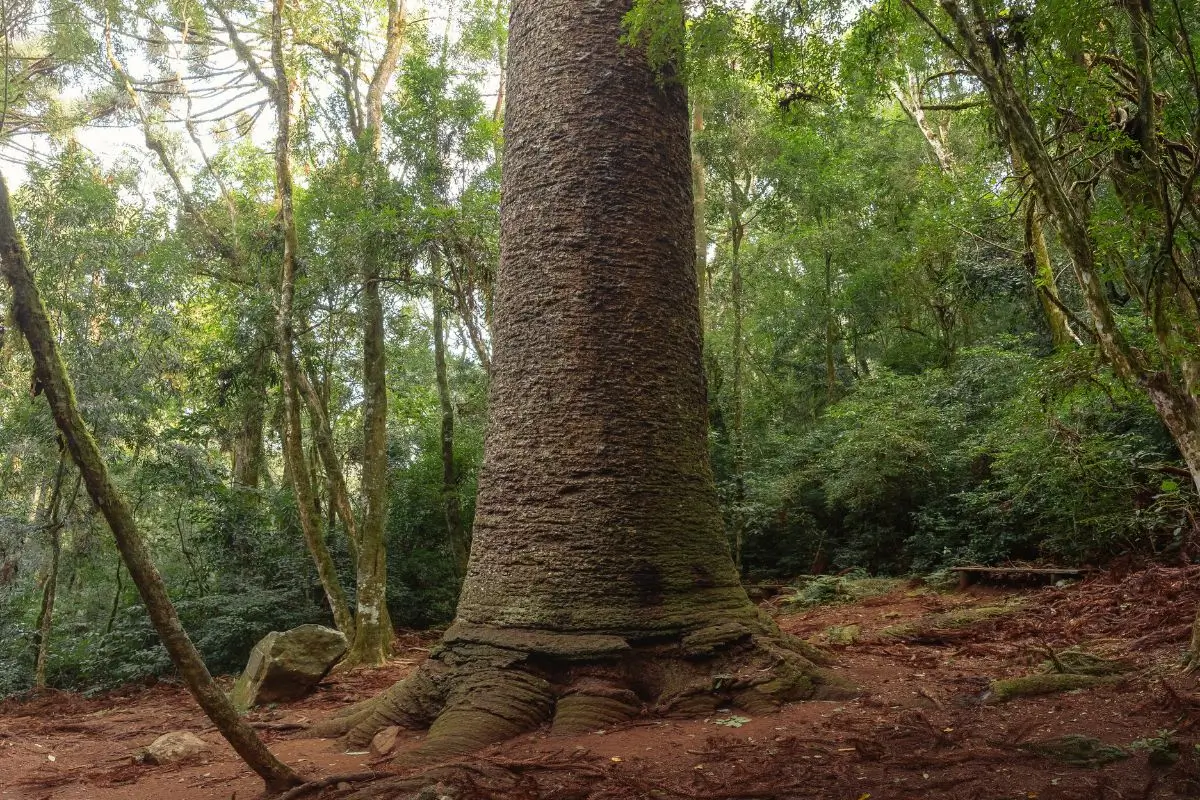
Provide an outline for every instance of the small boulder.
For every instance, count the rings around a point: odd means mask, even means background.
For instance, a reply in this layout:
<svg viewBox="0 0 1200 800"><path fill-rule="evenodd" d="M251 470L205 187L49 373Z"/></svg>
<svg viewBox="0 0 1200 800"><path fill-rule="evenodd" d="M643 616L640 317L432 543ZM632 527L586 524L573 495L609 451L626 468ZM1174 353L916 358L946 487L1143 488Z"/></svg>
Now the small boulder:
<svg viewBox="0 0 1200 800"><path fill-rule="evenodd" d="M371 741L369 749L372 756L381 757L390 754L396 745L396 741L400 731L399 727L395 726L389 726L375 734Z"/></svg>
<svg viewBox="0 0 1200 800"><path fill-rule="evenodd" d="M210 749L210 745L192 733L185 731L174 731L162 735L157 738L148 746L139 751L136 758L139 762L157 765L171 764L190 759Z"/></svg>
<svg viewBox="0 0 1200 800"><path fill-rule="evenodd" d="M235 707L243 711L260 704L293 700L308 694L327 674L348 649L348 641L343 633L320 625L303 625L285 632L271 632L256 644L251 653L246 667L234 686L230 696Z"/></svg>

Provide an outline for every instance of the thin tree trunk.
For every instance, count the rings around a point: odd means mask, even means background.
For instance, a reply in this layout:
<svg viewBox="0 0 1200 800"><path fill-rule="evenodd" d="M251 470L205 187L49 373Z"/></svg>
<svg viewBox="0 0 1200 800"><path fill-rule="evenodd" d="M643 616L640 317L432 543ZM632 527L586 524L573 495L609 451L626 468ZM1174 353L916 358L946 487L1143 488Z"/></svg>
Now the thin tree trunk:
<svg viewBox="0 0 1200 800"><path fill-rule="evenodd" d="M110 634L114 626L117 614L119 609L121 597L123 593L122 572L123 560L119 553L114 574L114 581L115 587L109 615L105 628L105 635Z"/></svg>
<svg viewBox="0 0 1200 800"><path fill-rule="evenodd" d="M441 273L439 253L431 251L431 262L433 273L432 321L435 361L435 373L441 411L441 445L443 509L447 531L447 535L456 575L459 581L465 577L469 554L470 541L462 519L459 479L454 457L454 414L447 370L444 324L443 297L440 288Z"/></svg>
<svg viewBox="0 0 1200 800"><path fill-rule="evenodd" d="M327 407L328 401L315 390L309 377L302 370L298 375L302 395L308 408L312 432L328 480L330 500L328 527L332 529L335 515L342 520L351 557L357 567L359 556L360 529L351 502L340 460L334 448L332 433ZM390 617L386 604L383 604L380 626L385 635L389 635L392 629ZM341 668L357 665L344 661ZM356 634L359 626L356 618Z"/></svg>
<svg viewBox="0 0 1200 800"><path fill-rule="evenodd" d="M15 228L6 184L0 176L0 264L14 295L14 315L29 344L35 367L57 425L80 472L91 497L107 521L154 626L190 693L243 760L264 780L268 791L279 791L303 782L291 769L274 757L237 713L222 690L216 684L182 626L162 580L137 529L133 515L111 479L97 445L79 413L72 386L58 351L44 305L26 261L26 256Z"/></svg>
<svg viewBox="0 0 1200 800"><path fill-rule="evenodd" d="M258 489L265 464L263 441L266 414L264 385L268 366L269 350L267 346L257 347L249 362L251 373L246 390L242 392L238 425L234 435L233 450L233 482L235 486L247 489Z"/></svg>
<svg viewBox="0 0 1200 800"><path fill-rule="evenodd" d="M1035 292L1044 313L1054 347L1058 350L1081 342L1071 329L1066 313L1062 309L1059 293L1043 229L1041 217L1038 212L1036 192L1029 196L1025 222L1025 234L1026 262L1034 283ZM1020 175L1026 169L1017 149L1011 148L1010 152L1014 173Z"/></svg>
<svg viewBox="0 0 1200 800"><path fill-rule="evenodd" d="M364 450L361 481L364 504L364 520L359 532L357 567L356 636L347 660L352 664L376 665L384 662L390 653L391 631L384 628L386 613L386 550L384 536L387 494L387 404L384 324L377 260L369 256L364 262L363 312L364 328Z"/></svg>
<svg viewBox="0 0 1200 800"><path fill-rule="evenodd" d="M311 424L311 429L330 487L331 507L342 520L351 553L356 561L359 536L358 525L351 503L340 461L334 448L331 428L323 401L304 372L300 371L297 375L300 390L306 404Z"/></svg>
<svg viewBox="0 0 1200 800"><path fill-rule="evenodd" d="M1065 313L1054 301L1058 299L1058 292L1040 221L1031 203L1030 213L1026 220L1026 246L1030 260L1029 267L1034 279L1035 291L1046 318L1055 348L1061 348L1079 340L1071 331ZM904 111L914 122L930 149L942 173L953 176L954 172L954 160L943 136L929 125L922 106L915 77L909 72L904 88L897 81L892 84L893 95ZM1024 169L1018 150L1011 149L1014 172L1020 174Z"/></svg>
<svg viewBox="0 0 1200 800"><path fill-rule="evenodd" d="M377 235L369 231L362 261L363 376L364 408L362 476L363 518L358 535L355 638L344 663L351 665L381 665L390 653L392 634L386 603L386 559L385 526L387 511L387 401L384 310L381 295L380 253L382 243L374 241ZM383 96L397 65L403 43L406 23L404 2L389 0L385 49L368 88L366 107L366 176L368 201L377 205L378 182L384 179L383 167L379 162L383 124Z"/></svg>
<svg viewBox="0 0 1200 800"><path fill-rule="evenodd" d="M730 300L733 312L733 345L731 380L732 406L731 443L734 490L732 501L733 557L735 566L740 570L742 565L742 551L747 524L745 512L745 479L746 459L744 429L744 284L740 253L743 235L743 227L739 207L735 207L730 213L731 251L730 255L731 285Z"/></svg>
<svg viewBox="0 0 1200 800"><path fill-rule="evenodd" d="M44 501L52 479L46 476L36 483L34 489L33 494L29 502L28 507L27 521L30 525L34 525L40 519L44 516ZM10 458L10 469L12 463L16 461Z"/></svg>
<svg viewBox="0 0 1200 800"><path fill-rule="evenodd" d="M826 403L831 404L835 402L837 391L837 375L834 354L837 330L836 318L833 307L832 253L827 249L824 254L825 337Z"/></svg>
<svg viewBox="0 0 1200 800"><path fill-rule="evenodd" d="M892 83L893 95L905 113L913 120L933 154L936 162L942 172L947 175L954 175L954 161L949 149L940 134L935 132L927 121L918 91L918 86L914 76L909 71L906 75L906 86L902 87L897 81Z"/></svg>
<svg viewBox="0 0 1200 800"><path fill-rule="evenodd" d="M699 99L693 101L693 107L691 133L691 160L694 209L695 251L695 263L701 331L703 336L705 321L705 308L707 297L707 262L708 240L706 224L706 167L703 157L695 146L695 137L704 130L703 112Z"/></svg>
<svg viewBox="0 0 1200 800"><path fill-rule="evenodd" d="M283 430L283 455L290 476L302 530L337 627L353 641L355 624L333 562L325 542L322 520L317 504L313 479L304 454L299 387L299 369L295 353L293 309L298 251L298 240L293 211L293 195L290 156L291 99L289 81L283 55L282 0L274 0L272 9L271 52L275 76L270 88L276 111L275 174L279 206L279 223L283 236L283 248L279 306L276 320L284 411Z"/></svg>
<svg viewBox="0 0 1200 800"><path fill-rule="evenodd" d="M500 122L503 114L507 83L507 33L504 28L505 24L504 8L505 4L504 0L496 0L493 28L496 50L496 56L498 68L497 91L492 116L493 122Z"/></svg>
<svg viewBox="0 0 1200 800"><path fill-rule="evenodd" d="M67 457L65 450L60 455L47 512L43 522L50 539L51 554L43 585L42 601L37 623L38 633L38 647L35 668L35 689L42 690L46 685L46 665L48 657L61 550L61 526L59 518L62 493L62 486Z"/></svg>

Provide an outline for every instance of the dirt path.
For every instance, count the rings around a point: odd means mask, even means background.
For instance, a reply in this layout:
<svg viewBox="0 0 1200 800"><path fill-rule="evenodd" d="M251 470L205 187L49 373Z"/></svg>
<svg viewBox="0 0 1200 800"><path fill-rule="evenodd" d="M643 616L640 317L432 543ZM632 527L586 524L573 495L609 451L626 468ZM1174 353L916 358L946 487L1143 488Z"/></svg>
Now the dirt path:
<svg viewBox="0 0 1200 800"><path fill-rule="evenodd" d="M725 711L705 720L646 720L604 732L571 738L535 733L434 773L456 798L820 798L824 800L882 800L1022 798L1029 800L1101 800L1105 798L1200 798L1199 734L1192 728L1200 718L1200 684L1178 671L1178 657L1187 640L1190 616L1200 599L1200 568L1155 568L1121 579L1108 575L1078 587L1006 593L988 589L943 595L903 585L877 598L805 611L775 611L784 630L830 647L838 659L837 669L865 690L853 701L802 703L756 719ZM242 766L180 688L162 685L89 699L63 693L0 704L0 799L93 800L244 800L258 796L261 783ZM312 777L387 768L364 755L341 754L330 742L306 740L296 728L391 684L424 655L412 638L407 649L386 669L332 677L309 699L252 715L270 745L285 760ZM1132 671L1092 689L995 703L988 690L991 680L1035 673L1048 655L1081 645L1093 653L1125 662ZM133 763L134 751L169 730L190 730L214 745L209 755L187 765L159 767ZM1071 735L1089 737L1088 747L1054 755L1054 739ZM362 787L332 787L323 797L344 796ZM411 748L421 737L411 733L397 745ZM1118 745L1127 756L1106 764L1121 752L1095 748ZM1071 757L1092 763L1077 766L1062 759Z"/></svg>

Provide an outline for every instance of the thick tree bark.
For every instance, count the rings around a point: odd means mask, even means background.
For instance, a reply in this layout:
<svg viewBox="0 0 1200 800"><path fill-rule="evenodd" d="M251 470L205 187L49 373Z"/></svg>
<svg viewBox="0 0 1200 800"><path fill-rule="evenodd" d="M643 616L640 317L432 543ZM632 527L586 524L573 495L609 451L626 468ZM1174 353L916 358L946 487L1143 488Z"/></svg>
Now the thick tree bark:
<svg viewBox="0 0 1200 800"><path fill-rule="evenodd" d="M30 346L36 371L58 427L87 487L88 493L109 524L121 555L133 578L155 628L190 693L243 760L265 780L268 791L278 791L302 782L295 772L274 757L242 719L211 676L181 624L163 582L138 531L131 510L112 481L98 447L79 412L71 383L59 354L46 312L14 225L6 184L0 177L0 266L13 291L15 317Z"/></svg>
<svg viewBox="0 0 1200 800"><path fill-rule="evenodd" d="M547 722L563 733L601 727L643 712L698 712L729 703L758 713L787 700L845 688L804 656L814 651L783 635L751 604L741 586L724 536L708 454L697 295L686 98L672 75L654 75L642 52L620 44L625 0L517 0L512 9L501 237L488 428L469 566L455 621L438 650L413 676L319 731L348 734L348 743L360 747L385 725L433 726L414 760L465 752Z"/></svg>

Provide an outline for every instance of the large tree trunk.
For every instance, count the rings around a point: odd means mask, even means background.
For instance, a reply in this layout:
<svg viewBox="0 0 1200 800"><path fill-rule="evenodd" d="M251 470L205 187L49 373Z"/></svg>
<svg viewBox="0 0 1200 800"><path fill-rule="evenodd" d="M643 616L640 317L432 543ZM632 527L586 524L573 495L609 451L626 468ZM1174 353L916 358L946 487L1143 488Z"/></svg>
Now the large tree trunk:
<svg viewBox="0 0 1200 800"><path fill-rule="evenodd" d="M268 791L278 791L303 782L291 769L274 757L242 719L207 670L193 643L184 631L163 582L140 535L130 509L109 476L105 462L78 409L71 383L59 354L46 312L15 228L6 185L0 177L0 266L13 291L15 319L29 343L36 371L59 430L95 504L109 524L122 557L133 578L155 629L190 693L243 760L264 779Z"/></svg>
<svg viewBox="0 0 1200 800"><path fill-rule="evenodd" d="M468 571L454 624L444 635L441 648L413 676L320 731L347 734L350 745L361 746L385 725L432 726L419 751L405 758L428 759L468 751L553 720L554 731L571 732L601 727L643 712L700 712L728 702L755 713L841 685L802 654L813 650L784 636L746 599L724 537L708 455L695 264L687 111L684 92L670 75L653 75L643 53L620 44L626 0L517 0L512 9L501 237L488 429Z"/></svg>

